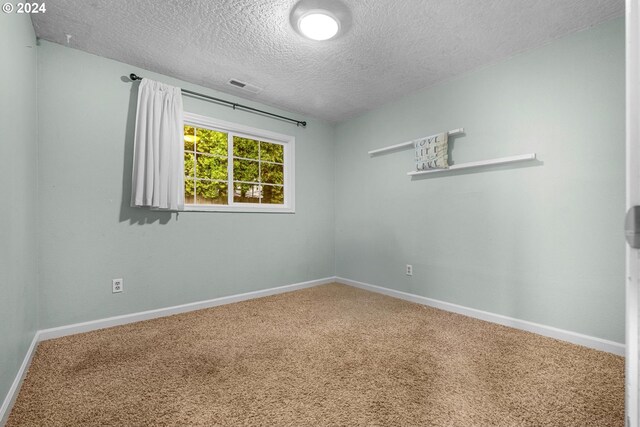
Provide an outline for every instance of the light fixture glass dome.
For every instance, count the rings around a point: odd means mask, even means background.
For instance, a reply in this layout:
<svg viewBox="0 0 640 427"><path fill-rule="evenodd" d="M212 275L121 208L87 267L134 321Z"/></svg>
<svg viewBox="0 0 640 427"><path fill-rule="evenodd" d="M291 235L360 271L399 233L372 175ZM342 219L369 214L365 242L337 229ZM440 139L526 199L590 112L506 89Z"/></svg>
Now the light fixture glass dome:
<svg viewBox="0 0 640 427"><path fill-rule="evenodd" d="M321 41L330 39L336 35L340 28L338 20L329 13L321 10L313 10L303 15L298 22L298 26L301 33L305 36L313 40Z"/></svg>

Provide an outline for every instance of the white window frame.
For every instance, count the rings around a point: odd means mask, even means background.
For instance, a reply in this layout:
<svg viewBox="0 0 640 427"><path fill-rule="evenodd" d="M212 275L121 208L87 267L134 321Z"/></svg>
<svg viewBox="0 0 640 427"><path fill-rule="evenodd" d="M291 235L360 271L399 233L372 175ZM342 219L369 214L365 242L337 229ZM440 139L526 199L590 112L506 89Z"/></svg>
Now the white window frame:
<svg viewBox="0 0 640 427"><path fill-rule="evenodd" d="M228 133L228 160L227 164L228 198L228 205L200 205L185 203L184 212L244 212L267 213L295 213L295 137L216 119L196 114L185 112L183 116L184 125L210 129ZM234 190L233 181L233 136L237 136L272 143L281 144L284 148L284 205L245 203L237 203L233 201Z"/></svg>

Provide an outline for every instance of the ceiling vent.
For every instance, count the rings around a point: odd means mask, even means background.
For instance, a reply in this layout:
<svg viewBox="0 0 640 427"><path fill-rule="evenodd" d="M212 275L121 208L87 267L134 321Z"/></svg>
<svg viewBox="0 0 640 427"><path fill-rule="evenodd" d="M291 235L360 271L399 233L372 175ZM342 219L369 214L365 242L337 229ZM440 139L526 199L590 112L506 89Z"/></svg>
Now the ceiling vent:
<svg viewBox="0 0 640 427"><path fill-rule="evenodd" d="M262 89L254 85L234 79L230 79L232 80L229 80L228 84L236 88L253 93L259 93Z"/></svg>

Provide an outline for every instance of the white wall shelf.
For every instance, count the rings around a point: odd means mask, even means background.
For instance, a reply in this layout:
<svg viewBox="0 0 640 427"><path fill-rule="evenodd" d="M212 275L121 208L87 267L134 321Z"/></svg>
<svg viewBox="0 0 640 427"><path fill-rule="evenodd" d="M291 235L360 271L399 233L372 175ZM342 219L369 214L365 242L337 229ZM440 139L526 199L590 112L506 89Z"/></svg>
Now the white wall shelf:
<svg viewBox="0 0 640 427"><path fill-rule="evenodd" d="M536 159L536 152L527 154L505 157L480 161L457 164L449 166L447 169L434 169L419 171L411 171L406 174L410 176L417 176L434 173L445 173L451 171L474 168L493 165L505 164L525 161L534 160Z"/></svg>
<svg viewBox="0 0 640 427"><path fill-rule="evenodd" d="M375 155L385 153L385 152L397 150L403 148L414 147L414 140L402 143L369 151L368 152L369 155ZM451 130L447 132L449 136L464 133L464 128L459 128L457 129Z"/></svg>

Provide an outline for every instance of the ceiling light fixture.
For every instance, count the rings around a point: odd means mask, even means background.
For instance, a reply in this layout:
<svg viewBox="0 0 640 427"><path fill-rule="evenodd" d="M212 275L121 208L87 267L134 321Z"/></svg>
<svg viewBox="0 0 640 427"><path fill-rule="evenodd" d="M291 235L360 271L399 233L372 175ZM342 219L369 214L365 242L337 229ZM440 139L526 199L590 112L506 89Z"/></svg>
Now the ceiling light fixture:
<svg viewBox="0 0 640 427"><path fill-rule="evenodd" d="M322 41L333 38L338 33L340 26L338 20L331 15L328 11L320 10L313 10L303 15L298 22L298 28L303 35L313 40Z"/></svg>
<svg viewBox="0 0 640 427"><path fill-rule="evenodd" d="M339 0L300 0L293 8L290 15L290 23L293 29L301 35L306 38L317 41L324 41L333 39L345 33L349 28L351 24L351 15L349 9Z"/></svg>

